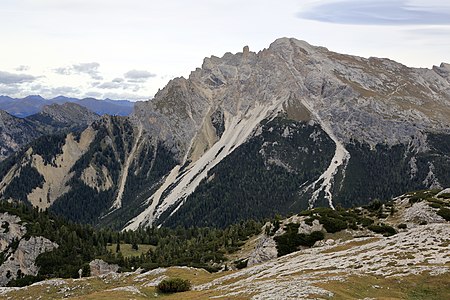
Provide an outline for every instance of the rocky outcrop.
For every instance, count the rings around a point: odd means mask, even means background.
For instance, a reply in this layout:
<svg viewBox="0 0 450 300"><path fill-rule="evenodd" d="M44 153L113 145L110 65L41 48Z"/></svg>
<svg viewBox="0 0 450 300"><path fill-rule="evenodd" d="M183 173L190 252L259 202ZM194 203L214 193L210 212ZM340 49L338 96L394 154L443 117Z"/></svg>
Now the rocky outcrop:
<svg viewBox="0 0 450 300"><path fill-rule="evenodd" d="M0 285L2 286L6 284L10 281L17 278L20 274L25 275L29 275L36 276L39 270L35 263L36 258L41 254L52 250L58 247L58 245L43 237L32 237L27 240L25 239L20 240L17 249L12 254L8 255L5 261L0 267Z"/></svg>
<svg viewBox="0 0 450 300"><path fill-rule="evenodd" d="M35 263L36 258L41 254L52 250L58 247L58 245L43 237L37 236L39 237L22 238L26 233L26 229L24 225L21 224L21 219L17 216L6 213L0 213L0 220L1 224L0 231L0 253L2 253L3 261L1 261L0 270L0 286L4 286L10 281L15 279L19 276L28 275L36 276L39 270Z"/></svg>
<svg viewBox="0 0 450 300"><path fill-rule="evenodd" d="M38 272L38 268L35 264L36 258L42 253L50 251L58 247L58 245L43 237L31 237L27 239L23 238L26 233L26 227L21 223L21 219L17 216L6 213L0 213L0 220L1 224L0 231L0 252L2 253L3 259L0 266L0 286L4 286L10 281L17 278L18 276L29 275L35 276Z"/></svg>
<svg viewBox="0 0 450 300"><path fill-rule="evenodd" d="M273 237L265 235L261 236L254 250L250 255L248 259L247 266L251 266L257 264L276 258L277 256L276 242L274 241Z"/></svg>
<svg viewBox="0 0 450 300"><path fill-rule="evenodd" d="M38 128L36 128L34 124L28 120L19 118L11 115L4 111L0 110L0 161L6 158L18 150L25 144L30 142L41 135L41 133Z"/></svg>
<svg viewBox="0 0 450 300"><path fill-rule="evenodd" d="M0 213L0 252L3 252L9 248L13 241L18 241L26 234L26 230L25 226L21 224L20 218L14 215L11 215L6 212L4 213Z"/></svg>
<svg viewBox="0 0 450 300"><path fill-rule="evenodd" d="M429 204L424 201L423 202L415 203L410 207L405 210L403 217L406 222L411 223L417 224L438 223L445 223L445 220L441 216L437 215L435 211L429 206Z"/></svg>
<svg viewBox="0 0 450 300"><path fill-rule="evenodd" d="M113 272L114 273L118 271L119 270L119 266L115 264L109 264L104 261L100 259L95 259L89 263L91 276L98 276L106 274Z"/></svg>
<svg viewBox="0 0 450 300"><path fill-rule="evenodd" d="M320 224L319 220L315 219L314 221L313 219L312 225L309 225L304 222L300 222L300 225L298 231L299 234L306 234L308 235L315 231L321 231L323 230L323 226L324 225Z"/></svg>

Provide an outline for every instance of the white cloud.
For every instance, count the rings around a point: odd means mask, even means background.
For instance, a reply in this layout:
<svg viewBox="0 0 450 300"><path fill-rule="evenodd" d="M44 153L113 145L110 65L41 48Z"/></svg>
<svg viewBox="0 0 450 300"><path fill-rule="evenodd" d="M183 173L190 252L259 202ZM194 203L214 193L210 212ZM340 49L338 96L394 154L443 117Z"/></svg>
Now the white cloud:
<svg viewBox="0 0 450 300"><path fill-rule="evenodd" d="M376 25L450 25L450 7L430 3L427 5L423 2L413 2L405 0L341 0L337 1L321 1L298 13L298 17L323 22L343 24Z"/></svg>
<svg viewBox="0 0 450 300"><path fill-rule="evenodd" d="M56 68L55 67L54 72L61 75L85 74L89 75L92 79L98 80L102 80L103 78L100 74L98 70L100 66L100 64L96 62L92 62L90 63L84 63L74 64L68 67L62 67Z"/></svg>
<svg viewBox="0 0 450 300"><path fill-rule="evenodd" d="M37 77L31 75L25 74L17 74L8 72L0 71L0 83L3 84L17 84L22 83L36 81Z"/></svg>
<svg viewBox="0 0 450 300"><path fill-rule="evenodd" d="M124 77L130 80L135 80L139 81L146 80L152 77L156 77L156 74L143 70L130 70L124 74Z"/></svg>

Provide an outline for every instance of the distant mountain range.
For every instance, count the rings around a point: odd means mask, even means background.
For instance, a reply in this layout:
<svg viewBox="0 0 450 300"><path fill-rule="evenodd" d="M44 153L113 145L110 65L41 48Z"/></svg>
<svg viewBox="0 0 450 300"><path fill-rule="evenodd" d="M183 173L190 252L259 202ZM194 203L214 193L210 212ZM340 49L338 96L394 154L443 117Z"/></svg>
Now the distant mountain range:
<svg viewBox="0 0 450 300"><path fill-rule="evenodd" d="M126 100L114 100L108 99L100 100L93 98L86 98L82 99L65 97L66 96L60 96L50 99L46 99L38 95L31 95L24 98L13 98L6 96L0 96L0 110L3 110L14 116L23 118L40 112L44 106L52 104L62 104L70 102L78 104L85 107L99 115L109 114L110 115L127 116L132 113L134 106L133 102Z"/></svg>

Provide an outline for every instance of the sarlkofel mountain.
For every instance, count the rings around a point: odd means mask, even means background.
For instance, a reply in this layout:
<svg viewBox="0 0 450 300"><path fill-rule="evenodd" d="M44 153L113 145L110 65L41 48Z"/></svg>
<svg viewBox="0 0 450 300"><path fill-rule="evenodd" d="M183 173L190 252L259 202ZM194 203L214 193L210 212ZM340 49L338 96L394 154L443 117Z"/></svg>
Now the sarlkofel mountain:
<svg viewBox="0 0 450 300"><path fill-rule="evenodd" d="M209 58L187 78L175 78L150 101L136 103L134 113L129 117L104 117L79 134L72 133L62 136L44 137L7 160L0 167L0 191L4 199L14 198L30 202L42 208L48 208L77 221L130 229L151 225L209 225L222 227L243 219L270 217L277 213L286 214L309 207L363 204L376 198L387 199L411 190L450 186L450 65L446 64L430 69L410 68L388 59L358 57L340 54L293 39L281 38L259 53L250 52L247 46L241 53Z"/></svg>

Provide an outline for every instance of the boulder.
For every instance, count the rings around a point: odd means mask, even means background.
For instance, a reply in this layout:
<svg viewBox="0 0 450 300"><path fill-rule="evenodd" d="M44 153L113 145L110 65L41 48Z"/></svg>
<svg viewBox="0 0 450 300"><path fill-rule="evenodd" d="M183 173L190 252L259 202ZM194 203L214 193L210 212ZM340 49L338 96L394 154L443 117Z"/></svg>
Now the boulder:
<svg viewBox="0 0 450 300"><path fill-rule="evenodd" d="M109 264L104 261L100 259L95 259L89 263L91 274L91 276L97 276L102 275L113 272L114 273L118 271L119 270L119 266L115 264Z"/></svg>

